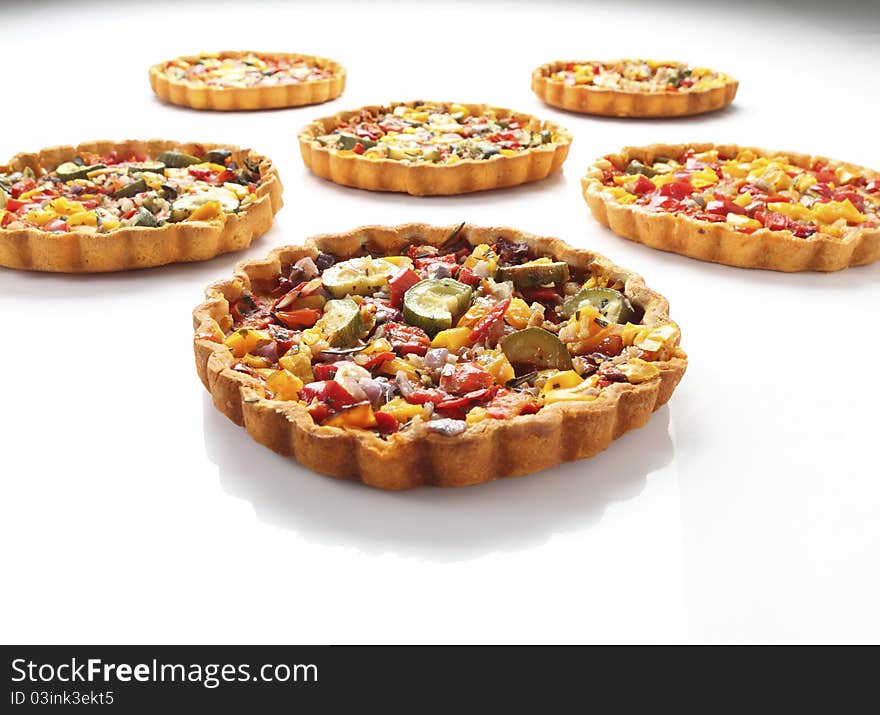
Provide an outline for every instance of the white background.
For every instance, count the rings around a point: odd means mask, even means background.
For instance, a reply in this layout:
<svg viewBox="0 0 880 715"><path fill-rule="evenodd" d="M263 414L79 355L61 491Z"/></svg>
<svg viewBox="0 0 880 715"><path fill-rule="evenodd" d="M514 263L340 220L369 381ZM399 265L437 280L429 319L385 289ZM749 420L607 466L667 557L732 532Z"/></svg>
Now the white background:
<svg viewBox="0 0 880 715"><path fill-rule="evenodd" d="M2 4L4 70L0 158L45 146L103 138L163 138L239 143L274 157L285 185L285 205L272 230L246 251L199 264L104 276L57 276L0 270L0 372L3 376L0 637L7 642L161 642L880 641L878 430L878 264L827 275L750 271L703 263L621 240L594 221L580 195L579 178L593 158L626 145L702 139L807 151L880 168L877 137L880 29L877 10L833 3L833 10L775 4L575 3L410 4L108 3ZM229 275L235 263L316 233L410 221L508 225L594 249L641 274L670 300L692 362L671 403L597 457L529 477L462 490L386 493L318 476L263 448L214 410L194 372L190 314L208 283ZM486 102L537 114L568 126L576 138L563 174L539 184L493 193L430 199L362 192L326 183L305 172L295 135L311 118L370 103L414 98ZM649 121L588 118L547 108L529 91L530 71L546 60L621 56L670 57L722 69L741 79L740 93L731 109L691 120ZM146 81L148 65L183 53L238 48L299 51L334 57L350 70L347 92L329 105L260 113L203 113L159 104Z"/></svg>

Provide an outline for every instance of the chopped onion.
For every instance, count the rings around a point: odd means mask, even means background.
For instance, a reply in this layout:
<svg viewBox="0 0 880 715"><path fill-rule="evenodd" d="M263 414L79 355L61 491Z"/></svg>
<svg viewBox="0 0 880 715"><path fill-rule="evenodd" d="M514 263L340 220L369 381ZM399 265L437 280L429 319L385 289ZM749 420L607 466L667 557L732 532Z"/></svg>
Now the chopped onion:
<svg viewBox="0 0 880 715"><path fill-rule="evenodd" d="M424 357L424 365L430 369L437 369L444 365L449 354L449 350L445 348L434 348L428 350Z"/></svg>

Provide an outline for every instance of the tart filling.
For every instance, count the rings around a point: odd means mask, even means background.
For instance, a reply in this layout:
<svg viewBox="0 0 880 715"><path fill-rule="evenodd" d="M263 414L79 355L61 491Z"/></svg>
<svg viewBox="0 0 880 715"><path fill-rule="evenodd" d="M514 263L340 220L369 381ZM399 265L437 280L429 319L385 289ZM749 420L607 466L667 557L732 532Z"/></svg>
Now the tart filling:
<svg viewBox="0 0 880 715"><path fill-rule="evenodd" d="M733 80L728 75L703 67L691 67L685 63L666 61L635 59L627 59L610 62L569 62L549 74L550 79L560 81L569 86L584 86L631 92L663 93L668 92L696 92L721 87Z"/></svg>
<svg viewBox="0 0 880 715"><path fill-rule="evenodd" d="M228 88L265 87L286 84L293 84L332 78L336 74L334 69L312 57L281 54L276 55L250 52L231 54L203 53L197 56L176 58L158 66L160 73L172 81L184 82L192 86L202 86L216 88Z"/></svg>
<svg viewBox="0 0 880 715"><path fill-rule="evenodd" d="M103 153L81 151L70 160L53 167L38 166L0 172L0 228L11 230L32 228L52 233L77 232L103 234L130 227L156 228L185 221L214 221L225 215L242 212L259 197L257 190L261 183L261 157L230 148L216 147L208 150L194 150L193 154L169 149L155 155L114 151Z"/></svg>
<svg viewBox="0 0 880 715"><path fill-rule="evenodd" d="M299 259L279 275L259 282L230 301L225 331L216 321L202 322L195 339L214 342L216 350L225 350L232 370L254 378L262 397L270 402L295 402L305 408L315 425L351 428L385 437L418 424L434 434L457 437L485 422L502 421L540 412L553 403L590 404L617 383L636 385L662 380L658 363L682 357L679 328L666 318L644 322L644 307L626 293L627 276L595 262L579 269L524 242L501 238L475 245L461 238L462 225L444 241L412 242L397 253L367 253L350 257L320 251Z"/></svg>
<svg viewBox="0 0 880 715"><path fill-rule="evenodd" d="M492 107L474 111L466 105L427 102L408 104L393 104L386 107L365 109L340 124L327 133L316 137L319 143L328 148L360 155L368 159L386 159L415 163L454 164L464 159L487 160L499 156L515 156L536 147L552 144L566 138L552 127L543 125L535 118L500 113Z"/></svg>
<svg viewBox="0 0 880 715"><path fill-rule="evenodd" d="M601 184L602 191L619 204L636 206L651 212L684 216L702 222L723 223L738 233L749 234L762 229L791 232L795 237L804 239L820 233L843 239L860 229L877 228L880 223L880 174L819 158L796 161L784 153L764 154L749 148L728 152L715 148L701 151L693 147L684 147L682 152L672 156L656 156L644 161L634 158L624 162L619 156L609 155L595 163L588 176Z"/></svg>

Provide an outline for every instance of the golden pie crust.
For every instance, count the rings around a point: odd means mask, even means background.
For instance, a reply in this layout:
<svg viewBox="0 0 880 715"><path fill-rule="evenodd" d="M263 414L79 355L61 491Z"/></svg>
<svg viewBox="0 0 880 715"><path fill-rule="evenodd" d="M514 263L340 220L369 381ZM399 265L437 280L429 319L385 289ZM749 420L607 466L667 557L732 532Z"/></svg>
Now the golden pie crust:
<svg viewBox="0 0 880 715"><path fill-rule="evenodd" d="M759 268L785 272L816 271L829 272L873 262L880 258L880 228L858 228L842 238L819 232L807 238L798 238L790 230L776 231L763 228L748 234L740 232L724 223L712 223L685 216L650 211L641 206L619 203L606 192L601 180L601 171L593 165L582 179L583 195L595 218L620 236L660 250L677 253L701 260L745 268ZM656 157L678 157L690 148L697 153L715 149L726 155L734 156L743 151L752 151L757 156L785 155L791 164L805 168L820 160L831 168L843 167L855 173L880 178L880 173L848 163L796 153L767 151L763 149L724 144L696 143L674 145L658 144L642 147L625 147L620 154L608 155L609 160L624 167L633 159L652 164Z"/></svg>
<svg viewBox="0 0 880 715"><path fill-rule="evenodd" d="M231 369L235 359L220 341L233 324L228 305L245 291L270 285L297 260L307 256L314 258L319 250L330 251L344 259L367 251L376 255L398 253L413 241L438 245L447 239L452 228L408 224L395 227L366 226L346 233L315 236L302 245L274 249L265 260L241 262L233 279L212 284L206 291L207 300L194 310L196 368L216 407L236 424L244 425L254 440L320 473L342 479L356 480L382 489L404 489L422 486L468 486L505 477L523 475L597 454L626 432L645 425L652 412L668 401L686 369L687 359L680 349L673 359L655 363L661 374L642 384L616 383L603 389L593 402L560 402L544 406L538 413L501 420L489 419L470 426L463 434L452 437L431 433L419 419L409 428L384 439L369 430L315 425L305 406L297 402L268 400L257 378ZM668 301L647 287L640 276L620 268L592 251L573 248L557 238L539 238L510 228L485 228L466 226L460 235L472 245L495 242L500 236L512 241L525 241L537 252L584 268L596 263L606 272L624 281L626 294L645 309L644 324L652 325L668 322Z"/></svg>
<svg viewBox="0 0 880 715"><path fill-rule="evenodd" d="M689 116L718 110L728 105L734 100L738 87L738 81L730 77L722 86L699 90L691 90L679 92L637 92L585 85L569 85L561 80L552 78L553 74L564 69L568 61L556 61L539 66L532 74L532 89L539 98L552 106L578 113L617 117L655 118Z"/></svg>
<svg viewBox="0 0 880 715"><path fill-rule="evenodd" d="M77 146L60 146L44 149L36 153L20 153L0 168L0 172L15 171L28 167L56 167L83 152L105 154L115 150L123 154L146 154L154 157L169 149L190 153L218 148L226 148L260 162L261 181L255 192L258 197L239 213L225 213L212 221L185 221L157 227L126 227L101 234L75 231L59 234L32 228L10 230L0 228L0 266L17 269L48 272L75 273L111 272L160 266L171 263L207 260L221 254L244 249L257 237L268 231L282 205L282 185L272 161L249 150L229 145L202 143L184 143L154 139L116 142L106 140L84 143Z"/></svg>
<svg viewBox="0 0 880 715"><path fill-rule="evenodd" d="M487 160L464 159L453 164L410 163L389 159L369 159L350 152L343 153L320 144L316 139L365 111L376 113L386 108L379 105L367 106L315 120L300 131L299 142L304 163L316 175L341 185L375 191L399 192L418 196L435 195L453 195L513 186L541 180L559 170L567 157L572 136L562 127L526 114L482 104L461 104L475 115L490 110L502 117L514 115L542 129L550 129L559 138L552 145L535 147L514 156L497 156ZM396 103L391 105L415 106L418 102Z"/></svg>
<svg viewBox="0 0 880 715"><path fill-rule="evenodd" d="M313 62L318 66L331 70L333 75L327 78L267 86L233 87L194 85L182 80L168 78L164 72L165 62L152 66L149 71L150 84L156 95L164 101L177 105L203 110L233 111L244 110L258 110L295 107L323 103L339 97L345 88L346 71L343 66L331 59L292 53L280 53L260 52L261 56ZM225 51L216 54L220 58L240 57L249 53L242 51ZM177 58L187 61L197 61L199 56L184 56Z"/></svg>

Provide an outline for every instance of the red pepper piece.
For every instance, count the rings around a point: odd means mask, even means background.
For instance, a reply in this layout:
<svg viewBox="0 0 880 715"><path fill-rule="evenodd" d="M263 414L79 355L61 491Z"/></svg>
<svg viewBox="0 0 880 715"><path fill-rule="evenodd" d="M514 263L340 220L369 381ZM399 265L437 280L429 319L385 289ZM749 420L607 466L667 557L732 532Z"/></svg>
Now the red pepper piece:
<svg viewBox="0 0 880 715"><path fill-rule="evenodd" d="M540 411L540 404L533 396L526 393L505 389L499 390L486 407L489 417L497 419L506 419L523 414L532 414Z"/></svg>
<svg viewBox="0 0 880 715"><path fill-rule="evenodd" d="M394 359L396 356L394 352L387 351L389 352L380 352L369 356L369 359L361 366L368 370L372 370L387 361Z"/></svg>
<svg viewBox="0 0 880 715"><path fill-rule="evenodd" d="M389 340L393 349L402 356L411 353L424 356L429 348L431 341L426 332L420 328L401 323L390 322L384 324L384 337Z"/></svg>
<svg viewBox="0 0 880 715"><path fill-rule="evenodd" d="M477 286L480 282L481 278L468 268L462 267L459 272L457 279L461 282L472 287Z"/></svg>
<svg viewBox="0 0 880 715"><path fill-rule="evenodd" d="M507 299L499 303L490 310L484 317L479 320L473 328L469 338L470 343L474 344L485 337L496 323L503 319L504 314L510 305L511 299Z"/></svg>
<svg viewBox="0 0 880 715"><path fill-rule="evenodd" d="M725 216L730 213L745 215L747 210L729 199L720 195L716 195L716 199L708 202L705 209L707 213L716 214Z"/></svg>
<svg viewBox="0 0 880 715"><path fill-rule="evenodd" d="M15 212L32 202L9 198L11 199L7 199L6 210L11 212Z"/></svg>
<svg viewBox="0 0 880 715"><path fill-rule="evenodd" d="M315 324L321 316L321 311L314 309L299 309L291 311L279 311L274 313L275 318L285 326L292 329L298 329L309 328L315 325Z"/></svg>
<svg viewBox="0 0 880 715"><path fill-rule="evenodd" d="M438 389L432 388L416 388L405 397L406 401L412 404L423 404L430 402L436 405L450 398L448 394Z"/></svg>
<svg viewBox="0 0 880 715"><path fill-rule="evenodd" d="M658 189L658 193L662 196L668 197L680 200L692 194L694 190L689 180L682 180L680 181L674 181L664 184Z"/></svg>
<svg viewBox="0 0 880 715"><path fill-rule="evenodd" d="M13 199L18 199L22 193L24 193L32 190L37 187L33 178L26 178L14 183L10 188L10 193Z"/></svg>
<svg viewBox="0 0 880 715"><path fill-rule="evenodd" d="M633 193L640 195L644 195L653 191L657 188L653 182L643 175L640 174L632 189Z"/></svg>
<svg viewBox="0 0 880 715"><path fill-rule="evenodd" d="M386 412L374 411L374 417L376 421L376 429L381 434L390 434L395 433L398 429L398 420Z"/></svg>
<svg viewBox="0 0 880 715"><path fill-rule="evenodd" d="M332 380L324 380L305 384L300 392L300 399L310 405L311 413L311 403L316 402L326 408L332 413L356 402L355 398L338 383Z"/></svg>
<svg viewBox="0 0 880 715"><path fill-rule="evenodd" d="M316 379L320 381L333 379L338 369L340 362L334 362L332 363L318 363L313 365L313 374Z"/></svg>
<svg viewBox="0 0 880 715"><path fill-rule="evenodd" d="M494 383L494 377L486 370L475 363L464 362L455 365L448 369L444 369L439 385L440 389L452 394L461 395L488 388Z"/></svg>
<svg viewBox="0 0 880 715"><path fill-rule="evenodd" d="M404 295L407 290L422 280L418 273L408 268L402 268L389 279L390 297L391 304L399 308L402 304Z"/></svg>

